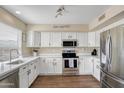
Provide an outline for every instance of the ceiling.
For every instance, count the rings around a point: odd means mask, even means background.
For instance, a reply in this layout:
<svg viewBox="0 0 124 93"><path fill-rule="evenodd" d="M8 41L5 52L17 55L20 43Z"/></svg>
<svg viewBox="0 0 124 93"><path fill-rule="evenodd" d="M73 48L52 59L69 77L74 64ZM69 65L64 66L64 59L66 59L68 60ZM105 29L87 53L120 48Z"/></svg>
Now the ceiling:
<svg viewBox="0 0 124 93"><path fill-rule="evenodd" d="M108 5L65 5L65 10L66 8L67 12L64 12L63 16L58 16L56 19L55 17L57 9L61 6L58 5L5 5L1 6L1 7L7 10L14 15L20 19L27 24L89 24L92 20L98 16L109 7L111 6ZM22 13L19 15L14 12L19 11Z"/></svg>

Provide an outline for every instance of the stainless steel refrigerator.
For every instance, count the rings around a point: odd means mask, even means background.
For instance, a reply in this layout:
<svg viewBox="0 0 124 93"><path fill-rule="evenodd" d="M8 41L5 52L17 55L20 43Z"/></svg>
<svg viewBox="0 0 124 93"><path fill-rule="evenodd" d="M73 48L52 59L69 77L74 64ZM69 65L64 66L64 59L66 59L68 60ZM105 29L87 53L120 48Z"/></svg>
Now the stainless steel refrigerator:
<svg viewBox="0 0 124 93"><path fill-rule="evenodd" d="M100 83L102 88L124 88L124 25L120 25L120 26L113 28L107 31L101 33L100 36L100 56L101 68Z"/></svg>

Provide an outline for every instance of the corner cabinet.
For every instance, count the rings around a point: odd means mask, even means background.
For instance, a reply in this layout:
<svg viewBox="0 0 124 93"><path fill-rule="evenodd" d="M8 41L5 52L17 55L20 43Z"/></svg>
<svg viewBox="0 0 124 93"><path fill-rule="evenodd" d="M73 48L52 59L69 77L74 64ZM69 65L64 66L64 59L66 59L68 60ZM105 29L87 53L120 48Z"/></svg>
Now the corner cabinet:
<svg viewBox="0 0 124 93"><path fill-rule="evenodd" d="M27 34L27 47L40 47L41 45L41 34L40 33L42 32L34 31L28 31Z"/></svg>
<svg viewBox="0 0 124 93"><path fill-rule="evenodd" d="M32 31L28 31L26 35L26 43L27 45L25 46L29 47L33 47L33 41L34 43L33 39L34 35L33 37L34 32Z"/></svg>

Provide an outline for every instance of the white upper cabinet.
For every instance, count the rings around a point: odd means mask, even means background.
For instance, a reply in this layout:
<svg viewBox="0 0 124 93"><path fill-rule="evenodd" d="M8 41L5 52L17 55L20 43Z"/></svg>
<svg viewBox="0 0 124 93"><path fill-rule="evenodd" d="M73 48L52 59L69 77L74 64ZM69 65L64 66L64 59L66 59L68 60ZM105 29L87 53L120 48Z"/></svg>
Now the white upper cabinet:
<svg viewBox="0 0 124 93"><path fill-rule="evenodd" d="M41 32L41 47L49 47L50 45L50 32Z"/></svg>
<svg viewBox="0 0 124 93"><path fill-rule="evenodd" d="M79 47L100 47L100 33L99 31L93 32L46 32L32 31L28 31L27 34L27 47L62 47L62 41L65 40L73 40L73 39L77 40L78 44L76 45Z"/></svg>
<svg viewBox="0 0 124 93"><path fill-rule="evenodd" d="M62 47L61 32L51 32L50 39L50 47Z"/></svg>
<svg viewBox="0 0 124 93"><path fill-rule="evenodd" d="M76 34L76 32L62 32L62 40L65 39L77 39Z"/></svg>
<svg viewBox="0 0 124 93"><path fill-rule="evenodd" d="M27 34L27 47L40 47L41 41L41 33L37 31L28 31Z"/></svg>
<svg viewBox="0 0 124 93"><path fill-rule="evenodd" d="M27 34L27 40L26 44L27 42L27 47L33 47L33 37L34 39L33 35L33 31L28 31Z"/></svg>
<svg viewBox="0 0 124 93"><path fill-rule="evenodd" d="M96 47L100 47L100 31L96 31L96 36L95 34L96 39L95 37L96 45L95 43Z"/></svg>
<svg viewBox="0 0 124 93"><path fill-rule="evenodd" d="M95 42L96 39L95 36L95 32L88 32L88 47L94 47L95 45L96 40Z"/></svg>
<svg viewBox="0 0 124 93"><path fill-rule="evenodd" d="M34 34L34 41L33 39L34 43L34 47L40 47L41 45L41 32L35 31Z"/></svg>
<svg viewBox="0 0 124 93"><path fill-rule="evenodd" d="M87 47L88 45L88 33L86 32L77 32L77 35L78 47Z"/></svg>

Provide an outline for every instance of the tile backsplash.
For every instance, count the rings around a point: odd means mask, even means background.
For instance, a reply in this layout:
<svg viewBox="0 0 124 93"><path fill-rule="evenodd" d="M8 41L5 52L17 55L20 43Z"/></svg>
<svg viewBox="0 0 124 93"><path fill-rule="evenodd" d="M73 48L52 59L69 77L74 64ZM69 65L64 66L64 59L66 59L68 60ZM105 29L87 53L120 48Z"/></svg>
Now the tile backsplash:
<svg viewBox="0 0 124 93"><path fill-rule="evenodd" d="M39 48L38 51L39 54L51 54L58 53L62 53L62 50L65 48ZM77 54L78 53L91 53L92 52L94 48L98 51L98 56L99 54L100 48L96 47L85 47L81 48L75 48Z"/></svg>

